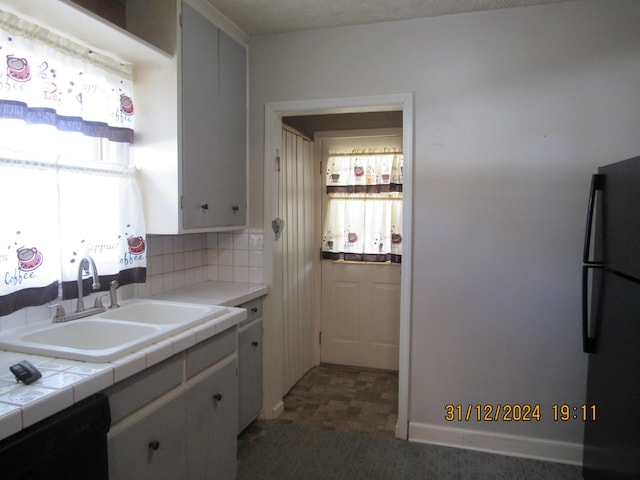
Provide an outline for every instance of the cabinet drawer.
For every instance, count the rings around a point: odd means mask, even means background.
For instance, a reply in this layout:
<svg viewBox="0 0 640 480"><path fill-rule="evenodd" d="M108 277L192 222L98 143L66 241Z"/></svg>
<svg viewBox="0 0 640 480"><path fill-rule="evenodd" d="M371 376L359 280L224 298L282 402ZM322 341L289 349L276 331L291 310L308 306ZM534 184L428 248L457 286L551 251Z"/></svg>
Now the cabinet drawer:
<svg viewBox="0 0 640 480"><path fill-rule="evenodd" d="M262 297L258 298L240 305L239 304L239 308L243 308L247 310L247 318L241 322L240 326L246 325L250 323L254 320L263 316L263 302Z"/></svg>
<svg viewBox="0 0 640 480"><path fill-rule="evenodd" d="M183 380L183 360L182 355L178 354L115 385L106 391L109 399L112 421L113 425L133 412L181 384Z"/></svg>
<svg viewBox="0 0 640 480"><path fill-rule="evenodd" d="M227 356L235 352L237 347L237 328L234 327L203 342L193 347L187 351L186 364L186 370L187 378L190 378L210 366Z"/></svg>

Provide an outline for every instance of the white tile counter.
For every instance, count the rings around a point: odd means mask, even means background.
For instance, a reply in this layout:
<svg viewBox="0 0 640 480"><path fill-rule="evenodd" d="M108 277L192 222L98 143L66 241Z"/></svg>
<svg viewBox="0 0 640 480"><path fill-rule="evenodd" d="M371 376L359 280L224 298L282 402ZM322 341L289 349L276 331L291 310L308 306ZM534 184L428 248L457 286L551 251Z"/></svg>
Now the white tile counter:
<svg viewBox="0 0 640 480"><path fill-rule="evenodd" d="M270 291L268 285L256 284L227 282L211 281L161 294L151 298L162 300L167 300L191 303L227 306L236 306L259 297L265 295Z"/></svg>
<svg viewBox="0 0 640 480"><path fill-rule="evenodd" d="M54 358L0 350L0 440L5 438L56 413L89 396L105 389L200 342L236 325L246 318L246 310L229 308L229 313L187 330L109 363L94 363ZM194 286L159 295L153 299L167 300L232 307L268 293L268 287L263 285L225 282L206 282ZM42 372L43 377L30 385L18 384L8 367L22 360L28 360Z"/></svg>

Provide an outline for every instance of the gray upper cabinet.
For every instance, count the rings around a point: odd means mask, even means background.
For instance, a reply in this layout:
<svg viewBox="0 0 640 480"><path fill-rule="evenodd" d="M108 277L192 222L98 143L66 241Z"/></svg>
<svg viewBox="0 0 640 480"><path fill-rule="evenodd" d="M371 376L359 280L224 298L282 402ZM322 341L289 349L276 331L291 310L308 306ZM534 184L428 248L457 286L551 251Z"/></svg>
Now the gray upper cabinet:
<svg viewBox="0 0 640 480"><path fill-rule="evenodd" d="M247 201L246 178L247 173L246 146L246 50L190 6L182 2L181 53L181 86L180 137L182 198L181 205L184 230L214 227L238 227L246 224Z"/></svg>

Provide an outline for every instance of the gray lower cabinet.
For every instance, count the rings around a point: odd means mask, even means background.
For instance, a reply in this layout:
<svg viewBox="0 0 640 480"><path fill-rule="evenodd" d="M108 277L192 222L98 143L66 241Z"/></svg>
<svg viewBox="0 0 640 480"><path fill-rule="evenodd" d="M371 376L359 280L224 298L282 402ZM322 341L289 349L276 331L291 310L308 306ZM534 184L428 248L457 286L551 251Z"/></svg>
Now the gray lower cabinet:
<svg viewBox="0 0 640 480"><path fill-rule="evenodd" d="M231 480L236 477L237 469L237 438L236 434L237 410L236 377L236 361L227 364L219 370L209 374L185 391L186 402L189 412L187 419L187 443L188 451L187 470L189 479L204 479ZM235 460L230 463L229 459Z"/></svg>
<svg viewBox="0 0 640 480"><path fill-rule="evenodd" d="M238 409L237 378L237 328L233 327L113 386L105 392L109 397L112 414L112 428L108 435L109 476L111 480L151 479L156 480L233 480L237 475L237 413Z"/></svg>
<svg viewBox="0 0 640 480"><path fill-rule="evenodd" d="M263 338L262 297L242 305L239 307L247 309L247 319L241 323L238 333L238 422L237 429L238 433L245 429L261 412L263 404Z"/></svg>
<svg viewBox="0 0 640 480"><path fill-rule="evenodd" d="M186 413L183 394L154 405L140 416L119 429L116 434L110 437L108 443L109 467L109 478L113 480L145 480L186 479L187 475L186 465L184 460L187 454L185 429Z"/></svg>
<svg viewBox="0 0 640 480"><path fill-rule="evenodd" d="M240 330L238 340L239 371L238 380L238 433L245 429L259 414L262 410L263 362L263 347L262 343L263 329L262 319L258 319Z"/></svg>

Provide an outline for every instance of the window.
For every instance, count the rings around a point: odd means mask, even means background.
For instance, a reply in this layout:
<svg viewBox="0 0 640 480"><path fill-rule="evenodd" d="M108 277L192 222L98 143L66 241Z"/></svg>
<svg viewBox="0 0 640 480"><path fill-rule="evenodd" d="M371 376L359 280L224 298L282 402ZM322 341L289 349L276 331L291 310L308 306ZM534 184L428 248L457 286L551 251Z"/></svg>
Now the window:
<svg viewBox="0 0 640 480"><path fill-rule="evenodd" d="M90 254L97 264L103 290L108 290L110 281L115 280L122 284L145 281L146 270L144 217L134 171L128 165L128 148L132 141L135 116L130 69L14 16L0 11L0 51L6 60L6 68L0 72L0 189L4 200L0 209L0 317L26 306L43 304L58 297L71 298L77 296L77 277L80 260ZM91 290L88 279L83 292Z"/></svg>
<svg viewBox="0 0 640 480"><path fill-rule="evenodd" d="M323 258L335 260L401 263L402 243L402 166L403 158L400 152L380 152L363 151L344 154L337 154L329 156L326 176L327 204L323 232Z"/></svg>

